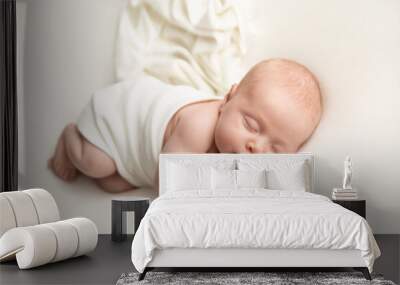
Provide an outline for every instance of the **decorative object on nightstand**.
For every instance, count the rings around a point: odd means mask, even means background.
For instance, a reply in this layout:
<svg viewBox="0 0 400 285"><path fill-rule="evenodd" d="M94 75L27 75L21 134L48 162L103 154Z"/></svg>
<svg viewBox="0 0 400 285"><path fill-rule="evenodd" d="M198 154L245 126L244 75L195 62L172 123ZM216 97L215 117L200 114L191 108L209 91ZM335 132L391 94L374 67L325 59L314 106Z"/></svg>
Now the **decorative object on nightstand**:
<svg viewBox="0 0 400 285"><path fill-rule="evenodd" d="M356 200L358 199L358 195L357 190L353 188L351 184L352 180L352 161L350 156L346 156L346 158L344 162L344 174L342 188L334 188L332 194L332 199L335 200Z"/></svg>
<svg viewBox="0 0 400 285"><path fill-rule="evenodd" d="M112 200L112 241L122 241L127 238L126 229L126 212L130 211L134 212L135 219L134 226L136 231L149 206L150 202L150 198L142 197L122 197L120 198L116 198Z"/></svg>
<svg viewBox="0 0 400 285"><path fill-rule="evenodd" d="M333 202L338 204L347 209L352 211L356 213L364 218L366 218L366 200L363 200L357 199L355 200L333 200Z"/></svg>

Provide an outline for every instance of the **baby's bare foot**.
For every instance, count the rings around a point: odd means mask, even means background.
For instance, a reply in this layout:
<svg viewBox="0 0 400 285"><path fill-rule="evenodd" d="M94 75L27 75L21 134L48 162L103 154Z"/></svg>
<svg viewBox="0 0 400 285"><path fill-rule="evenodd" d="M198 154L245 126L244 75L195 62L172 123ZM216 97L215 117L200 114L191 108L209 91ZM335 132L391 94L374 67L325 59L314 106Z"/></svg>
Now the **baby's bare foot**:
<svg viewBox="0 0 400 285"><path fill-rule="evenodd" d="M70 160L67 154L65 146L65 142L64 138L65 128L63 132L60 136L58 140L55 152L53 157L48 160L48 167L53 170L54 173L60 178L66 181L72 181L78 176L79 172Z"/></svg>

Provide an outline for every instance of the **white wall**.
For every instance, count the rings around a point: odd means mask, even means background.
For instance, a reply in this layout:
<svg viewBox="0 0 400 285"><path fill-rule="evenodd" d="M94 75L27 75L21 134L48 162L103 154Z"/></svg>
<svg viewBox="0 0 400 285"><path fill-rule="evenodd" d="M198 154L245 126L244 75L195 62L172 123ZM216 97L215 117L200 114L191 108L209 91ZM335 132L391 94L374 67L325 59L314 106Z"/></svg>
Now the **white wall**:
<svg viewBox="0 0 400 285"><path fill-rule="evenodd" d="M18 116L18 160L18 180L19 188L21 188L21 185L25 184L26 166L26 155L25 151L26 147L25 140L25 123L24 125L25 118L24 95L24 69L24 56L25 38L26 16L27 2L18 2L16 11L17 17L17 22L16 26L17 30L17 52L16 50L17 58L17 98L18 110L17 108Z"/></svg>
<svg viewBox="0 0 400 285"><path fill-rule="evenodd" d="M304 63L319 77L324 97L325 111L319 128L310 142L303 150L315 152L317 159L317 193L329 195L332 188L341 184L344 157L348 154L352 156L354 164L354 184L359 190L362 198L367 199L367 217L375 233L400 233L400 167L400 15L400 1L361 0L345 1L292 0L274 1L263 1L241 2L245 22L250 23L247 35L248 51L244 64L245 69L260 59L268 57L288 57ZM55 197L60 209L62 217L85 216L95 221L101 233L110 233L110 202L113 195L105 193L98 189L88 180L80 179L73 184L64 183L52 175L46 167L46 162L53 151L57 137L65 124L76 119L92 92L113 82L113 52L119 12L126 0L34 0L28 1L17 1L17 9L26 4L26 24L23 61L23 100L24 112L21 126L24 131L21 142L24 165L20 170L24 178L22 187L42 187L49 190ZM155 195L151 189L128 192L129 195ZM23 13L18 13L18 17L23 17Z"/></svg>
<svg viewBox="0 0 400 285"><path fill-rule="evenodd" d="M17 8L20 12L26 6L23 85L23 92L24 120L20 125L25 132L25 136L21 137L20 149L24 150L25 157L20 159L26 164L21 166L22 188L41 187L51 192L56 200L63 218L82 216L92 219L97 225L100 233L111 233L111 199L115 196L101 191L90 181L82 178L73 184L65 183L54 176L46 167L47 161L53 151L59 134L66 123L75 120L83 106L89 99L92 92L113 82L114 78L113 62L114 44L119 12L124 0L94 0L33 0L31 1L17 1ZM155 196L148 190L141 190L130 194Z"/></svg>

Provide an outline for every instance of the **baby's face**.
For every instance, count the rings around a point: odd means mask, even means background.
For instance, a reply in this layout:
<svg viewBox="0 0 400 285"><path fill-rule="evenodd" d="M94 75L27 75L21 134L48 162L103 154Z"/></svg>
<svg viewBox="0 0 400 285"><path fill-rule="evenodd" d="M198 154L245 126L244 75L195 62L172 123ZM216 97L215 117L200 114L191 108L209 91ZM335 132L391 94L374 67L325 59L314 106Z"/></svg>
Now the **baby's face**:
<svg viewBox="0 0 400 285"><path fill-rule="evenodd" d="M293 99L294 97L289 95L287 88L276 85L272 83L267 84L259 83L249 90L241 90L234 86L225 98L224 103L221 108L219 117L215 131L215 143L220 153L292 153L296 152L312 133L316 125L299 102Z"/></svg>

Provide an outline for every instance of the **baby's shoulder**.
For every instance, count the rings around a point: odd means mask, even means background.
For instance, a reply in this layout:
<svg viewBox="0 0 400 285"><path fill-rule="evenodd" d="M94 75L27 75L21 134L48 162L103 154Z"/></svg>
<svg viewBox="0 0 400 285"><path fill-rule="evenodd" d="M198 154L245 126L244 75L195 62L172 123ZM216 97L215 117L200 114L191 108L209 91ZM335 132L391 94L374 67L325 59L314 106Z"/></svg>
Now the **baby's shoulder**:
<svg viewBox="0 0 400 285"><path fill-rule="evenodd" d="M198 128L203 129L214 128L218 118L218 108L219 104L217 103L221 100L211 100L209 101L202 101L187 105L182 109L179 115L179 119L182 125L187 127L196 129Z"/></svg>
<svg viewBox="0 0 400 285"><path fill-rule="evenodd" d="M202 104L192 104L180 110L176 125L171 134L166 141L167 149L169 151L173 148L179 148L179 149L191 152L205 152L209 149L213 142L215 126L218 118L218 110L215 103L212 104L207 102L202 102Z"/></svg>

